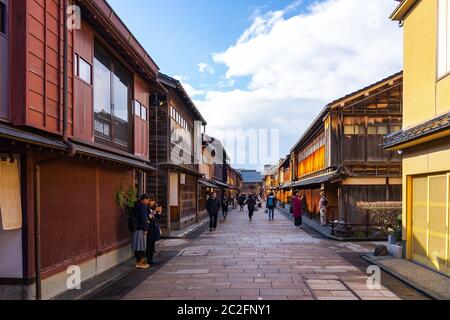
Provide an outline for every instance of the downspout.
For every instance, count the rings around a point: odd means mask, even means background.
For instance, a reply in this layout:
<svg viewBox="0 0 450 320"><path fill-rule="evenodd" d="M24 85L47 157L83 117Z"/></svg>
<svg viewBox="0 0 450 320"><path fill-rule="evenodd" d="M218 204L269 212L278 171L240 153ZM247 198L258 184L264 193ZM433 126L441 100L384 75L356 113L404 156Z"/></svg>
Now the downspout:
<svg viewBox="0 0 450 320"><path fill-rule="evenodd" d="M42 300L42 279L41 256L41 202L40 173L41 167L50 164L67 157L75 157L76 151L72 143L68 141L68 27L67 22L68 18L67 11L67 0L62 0L63 13L63 23L64 27L63 38L63 130L63 134L62 138L68 149L63 152L63 154L35 162L34 167L35 167L34 186L35 195L34 204L34 231L35 253L36 300Z"/></svg>

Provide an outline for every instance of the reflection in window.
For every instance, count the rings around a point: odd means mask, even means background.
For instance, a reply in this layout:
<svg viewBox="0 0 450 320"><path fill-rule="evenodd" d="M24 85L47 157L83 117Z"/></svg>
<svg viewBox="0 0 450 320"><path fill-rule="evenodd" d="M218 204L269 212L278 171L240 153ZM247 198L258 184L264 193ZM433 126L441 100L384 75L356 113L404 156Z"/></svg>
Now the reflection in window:
<svg viewBox="0 0 450 320"><path fill-rule="evenodd" d="M108 142L124 148L128 148L129 134L129 96L130 76L126 69L106 53L97 43L95 47L94 72L94 111L95 129L96 137L101 139L101 141Z"/></svg>

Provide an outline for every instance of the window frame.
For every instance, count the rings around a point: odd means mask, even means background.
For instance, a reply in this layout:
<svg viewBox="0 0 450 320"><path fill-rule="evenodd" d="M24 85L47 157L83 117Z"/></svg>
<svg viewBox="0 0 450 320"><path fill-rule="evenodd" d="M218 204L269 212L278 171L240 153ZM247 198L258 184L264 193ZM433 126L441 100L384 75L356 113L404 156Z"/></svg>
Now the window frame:
<svg viewBox="0 0 450 320"><path fill-rule="evenodd" d="M94 46L94 52L93 61L95 62L96 58L95 54L97 50L109 60L109 66L103 65L108 68L110 76L110 88L109 92L110 96L109 133L109 137L101 136L102 133L95 130L95 123L96 119L95 114L95 99L94 102L93 112L94 130L94 142L127 152L132 152L132 142L134 126L134 108L132 91L134 87L133 78L133 72L118 58L110 50L110 49L97 39L95 39ZM128 79L127 96L127 109L128 113L127 130L127 138L126 147L122 144L115 142L114 114L115 108L115 92L114 85L115 81L114 77L117 77L115 70L116 65L124 71L126 71ZM95 67L93 64L92 69L93 92L95 97Z"/></svg>
<svg viewBox="0 0 450 320"><path fill-rule="evenodd" d="M93 86L93 65L80 56L79 54L75 53L74 56L74 73L77 78L86 84L90 86ZM90 81L88 81L80 75L80 61L83 61L90 69Z"/></svg>

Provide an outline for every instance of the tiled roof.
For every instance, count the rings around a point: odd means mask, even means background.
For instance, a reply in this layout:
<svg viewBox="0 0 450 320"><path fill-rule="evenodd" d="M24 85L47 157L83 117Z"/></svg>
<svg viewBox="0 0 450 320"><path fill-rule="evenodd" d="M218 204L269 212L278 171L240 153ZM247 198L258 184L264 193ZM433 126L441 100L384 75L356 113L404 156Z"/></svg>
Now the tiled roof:
<svg viewBox="0 0 450 320"><path fill-rule="evenodd" d="M258 183L262 182L263 178L260 172L256 171L243 170L241 173L243 178L243 182L246 183Z"/></svg>
<svg viewBox="0 0 450 320"><path fill-rule="evenodd" d="M400 131L396 133L386 136L385 141L382 146L386 149L391 148L422 138L447 130L450 130L450 113L446 114L424 123L409 129Z"/></svg>

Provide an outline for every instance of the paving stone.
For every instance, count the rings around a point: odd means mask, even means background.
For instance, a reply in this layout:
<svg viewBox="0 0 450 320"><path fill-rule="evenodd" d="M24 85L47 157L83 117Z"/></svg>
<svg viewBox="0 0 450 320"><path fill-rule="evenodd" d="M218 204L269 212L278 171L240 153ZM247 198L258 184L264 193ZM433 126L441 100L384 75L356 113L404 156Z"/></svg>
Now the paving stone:
<svg viewBox="0 0 450 320"><path fill-rule="evenodd" d="M358 299L339 280L343 281L364 299L391 299L404 298L415 299L423 297L396 279L388 279L381 290L368 290L366 283L367 277L363 269L358 269L366 263L359 259L346 259L344 253L358 254L358 250L371 251L376 243L366 244L338 243L334 241L314 238L304 230L293 228L292 222L280 215L274 222L269 223L266 216L257 212L251 226L247 221L246 215L232 210L226 222L221 223L217 232L211 234L207 232L193 240L186 240L182 254L175 257L129 293L124 299L140 300L145 299L198 300L247 300L251 301L280 299L285 300L311 300L313 296L305 282L307 281L310 288L319 299L330 299L335 300ZM159 248L164 251L164 239ZM168 243L167 251L171 249Z"/></svg>

